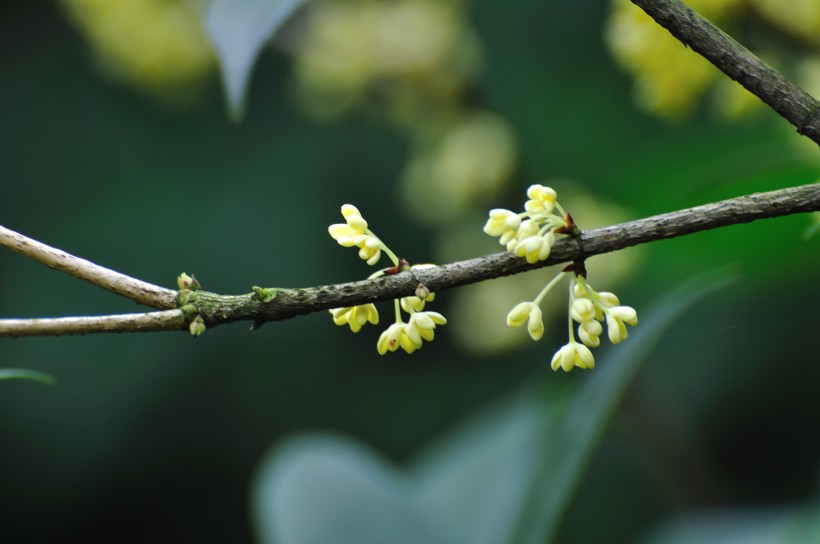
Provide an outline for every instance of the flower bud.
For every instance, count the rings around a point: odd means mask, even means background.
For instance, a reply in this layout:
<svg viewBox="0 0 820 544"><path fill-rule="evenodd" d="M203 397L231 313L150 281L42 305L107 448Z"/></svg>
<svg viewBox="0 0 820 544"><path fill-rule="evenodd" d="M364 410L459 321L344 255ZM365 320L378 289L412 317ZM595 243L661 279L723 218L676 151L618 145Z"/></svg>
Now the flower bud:
<svg viewBox="0 0 820 544"><path fill-rule="evenodd" d="M202 317L198 315L198 316L191 321L189 325L189 331L191 335L195 337L199 336L206 330L206 326Z"/></svg>

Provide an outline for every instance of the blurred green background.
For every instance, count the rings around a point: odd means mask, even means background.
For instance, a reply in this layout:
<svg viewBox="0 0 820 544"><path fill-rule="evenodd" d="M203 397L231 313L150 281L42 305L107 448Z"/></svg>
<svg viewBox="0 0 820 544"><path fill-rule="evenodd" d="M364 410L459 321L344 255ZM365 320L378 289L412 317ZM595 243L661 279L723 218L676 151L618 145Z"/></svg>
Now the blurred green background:
<svg viewBox="0 0 820 544"><path fill-rule="evenodd" d="M250 88L247 117L238 125L227 120L215 72L184 101L151 97L102 76L86 41L59 4L12 2L0 6L0 221L4 226L102 265L171 288L179 272L195 273L205 289L221 293L247 293L251 285L307 286L365 278L372 270L326 234L344 202L356 203L379 236L411 262L450 261L500 249L480 233L489 206L520 207L528 184L545 181L578 202L572 213L582 228L646 216L757 191L814 182L820 169L819 153L771 111L730 123L704 110L670 123L635 108L630 79L614 62L603 40L607 4L525 0L507 3L476 0L462 7L483 57L451 108L493 111L512 130L516 158L502 182L481 192L447 221L432 221L407 204L406 167L425 147L424 136L384 108L364 107L329 120L306 113L288 46L263 51ZM329 429L357 438L400 466L473 413L528 383L581 384L590 373L553 374L548 362L567 334L559 318L540 343L525 342L523 330L495 346L470 346L470 338L484 335L479 323L455 317L472 313L470 298L483 300L481 312L500 328L513 302L533 297L550 276L541 271L480 286L486 291L443 292L432 307L451 318L422 353L378 356L374 346L382 327L367 327L355 337L321 313L266 326L251 334L246 323L217 327L196 340L183 333L0 340L0 366L39 369L58 377L54 388L23 381L0 381L0 532L4 542L242 542L254 540L249 491L260 461L281 439L306 430ZM764 510L814 501L820 480L820 363L811 333L820 323L815 306L820 292L819 238L803 239L812 219L803 215L722 229L621 252L612 265L622 271L609 284L639 313L673 286L703 271L729 265L740 277L734 285L700 303L663 337L626 396L561 527L559 542L633 542L675 515L712 508L754 507ZM8 252L0 253L0 317L64 316L138 311L133 304ZM590 261L590 283L607 287L607 277L596 275ZM516 293L511 301L493 296L493 286Z"/></svg>

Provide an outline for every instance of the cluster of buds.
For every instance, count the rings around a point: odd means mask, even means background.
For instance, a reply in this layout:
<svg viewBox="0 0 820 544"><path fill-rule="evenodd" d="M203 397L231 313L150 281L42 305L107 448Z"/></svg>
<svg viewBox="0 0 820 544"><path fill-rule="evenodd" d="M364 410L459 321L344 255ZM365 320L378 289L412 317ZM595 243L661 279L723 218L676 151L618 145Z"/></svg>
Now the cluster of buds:
<svg viewBox="0 0 820 544"><path fill-rule="evenodd" d="M590 349L600 346L600 336L603 332L602 321L606 321L608 336L612 344L618 344L628 337L626 325L637 325L638 320L636 311L628 306L622 306L617 296L609 292L597 292L589 284L581 273L576 272L571 264L544 287L534 301L518 303L507 315L507 326L518 327L526 323L528 331L533 340L540 341L544 331L540 303L552 287L566 275L571 274L568 323L569 333L569 341L554 354L551 363L552 370L562 369L568 371L575 367L590 369L595 367L595 359Z"/></svg>
<svg viewBox="0 0 820 544"><path fill-rule="evenodd" d="M570 215L565 212L558 202L556 192L551 188L538 184L530 186L527 191L528 199L525 204L523 212L518 213L505 209L494 209L489 212L489 218L484 227L484 233L494 237L499 237L499 243L518 256L526 259L529 264L548 259L557 234L566 234L573 231L574 224Z"/></svg>
<svg viewBox="0 0 820 544"><path fill-rule="evenodd" d="M189 276L184 272L177 277L178 292L177 299L178 304L184 308L196 302L196 292L200 290L201 286L198 280L192 275ZM195 337L199 336L206 331L206 326L202 317L198 313L193 313L190 319L188 328L191 335Z"/></svg>
<svg viewBox="0 0 820 544"><path fill-rule="evenodd" d="M595 367L595 360L590 348L598 348L603 330L602 322L606 321L608 336L612 344L618 344L629 336L625 325L637 325L638 320L636 311L630 307L621 305L618 297L611 293L595 291L585 279L586 272L583 263L574 263L555 276L542 290L534 300L519 303L507 314L507 326L520 327L526 323L529 334L534 341L540 340L545 332L540 305L547 293L566 275L571 275L568 317L569 341L554 354L551 363L552 370L562 369L568 371L575 367L590 369ZM518 256L523 257L530 263L547 259L557 234L576 234L578 230L569 214L565 212L557 202L557 194L553 189L540 185L533 185L528 188L524 212L518 214L504 209L491 210L483 232L500 237L499 241Z"/></svg>
<svg viewBox="0 0 820 544"><path fill-rule="evenodd" d="M394 300L395 320L380 336L377 342L377 350L380 355L402 349L408 353L412 353L422 347L423 341L430 341L434 339L436 326L446 324L447 320L438 312L424 310L425 304L434 300L435 296L425 285L419 284L414 295ZM434 265L421 265L411 266L405 259L400 259L368 228L368 224L356 207L347 203L340 209L346 222L331 225L328 230L330 235L343 247L358 247L359 256L371 266L376 264L384 253L392 261L393 266L376 272L367 279L371 279L400 272L428 267ZM368 304L331 309L330 313L335 324L341 326L347 325L356 334L367 322L376 326L379 322L379 314L374 304ZM403 321L403 313L408 315L407 322Z"/></svg>
<svg viewBox="0 0 820 544"><path fill-rule="evenodd" d="M384 244L368 229L368 224L356 207L350 204L346 204L341 207L341 212L347 223L331 225L328 230L331 236L343 247L357 247L359 251L359 256L371 266L379 261Z"/></svg>

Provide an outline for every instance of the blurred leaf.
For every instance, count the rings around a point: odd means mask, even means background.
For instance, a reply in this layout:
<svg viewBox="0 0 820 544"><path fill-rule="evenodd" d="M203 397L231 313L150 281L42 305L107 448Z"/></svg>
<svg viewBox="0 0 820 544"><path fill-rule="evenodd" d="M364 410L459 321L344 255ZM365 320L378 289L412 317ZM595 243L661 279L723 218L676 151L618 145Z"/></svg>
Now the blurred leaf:
<svg viewBox="0 0 820 544"><path fill-rule="evenodd" d="M546 434L553 430L556 423L551 417L560 413L565 403L559 398L554 399L554 408L548 410L529 393L524 395L518 395L483 413L425 452L414 462L414 471L418 478L415 491L418 504L433 513L454 533L460 534L460 541L475 544L488 544L508 542L513 532L537 466Z"/></svg>
<svg viewBox="0 0 820 544"><path fill-rule="evenodd" d="M253 66L263 46L277 31L287 19L305 0L211 0L206 10L204 21L205 30L219 57L223 85L226 95L226 102L230 119L237 121L244 116L247 91Z"/></svg>
<svg viewBox="0 0 820 544"><path fill-rule="evenodd" d="M812 216L814 223L809 227L808 227L804 233L804 240L808 240L812 238L820 232L820 212L813 212Z"/></svg>
<svg viewBox="0 0 820 544"><path fill-rule="evenodd" d="M49 385L53 385L55 381L54 377L48 374L34 370L20 369L0 369L0 380L7 379L27 379L40 382Z"/></svg>
<svg viewBox="0 0 820 544"><path fill-rule="evenodd" d="M603 435L607 423L614 412L634 374L650 354L655 344L680 315L702 297L729 283L730 279L726 273L699 277L656 302L654 310L641 315L641 324L626 343L607 353L606 359L589 377L573 398L555 430L547 436L538 473L534 478L522 515L518 532L513 542L522 543L541 543L550 541L555 536L561 519L577 489L582 475Z"/></svg>
<svg viewBox="0 0 820 544"><path fill-rule="evenodd" d="M544 542L552 538L607 423L632 377L665 330L698 299L729 282L726 273L700 278L658 301L655 312L648 312L628 342L614 350L583 381L578 391L557 387L554 379L547 394L528 390L487 411L421 455L412 466L412 475L405 474L350 440L325 435L307 436L278 449L263 464L255 485L254 511L261 542L321 544L328 542L452 542L476 544L511 542Z"/></svg>
<svg viewBox="0 0 820 544"><path fill-rule="evenodd" d="M254 495L254 512L259 542L274 544L384 544L444 543L453 541L446 538L414 507L410 498L408 478L373 453L348 439L330 435L315 434L294 439L277 450L264 462L256 480Z"/></svg>
<svg viewBox="0 0 820 544"><path fill-rule="evenodd" d="M707 542L711 544L772 544L820 542L820 505L815 503L807 507L791 509L760 509L752 511L715 511L699 515L690 516L667 523L652 532L646 539L641 541L645 544L699 544Z"/></svg>

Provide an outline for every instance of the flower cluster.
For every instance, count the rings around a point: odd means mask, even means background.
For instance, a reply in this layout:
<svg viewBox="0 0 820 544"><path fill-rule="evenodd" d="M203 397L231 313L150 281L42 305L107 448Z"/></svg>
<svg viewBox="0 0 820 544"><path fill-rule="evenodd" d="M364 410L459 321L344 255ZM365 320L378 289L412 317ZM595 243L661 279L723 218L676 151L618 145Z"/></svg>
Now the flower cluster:
<svg viewBox="0 0 820 544"><path fill-rule="evenodd" d="M531 264L548 258L556 239L555 234L568 232L574 227L571 217L564 212L557 200L557 194L553 189L536 183L527 189L528 198L524 207L525 211L518 213L505 209L494 209L490 211L489 218L484 227L484 233L494 237L499 237L499 243L506 246L508 250L525 259Z"/></svg>
<svg viewBox="0 0 820 544"><path fill-rule="evenodd" d="M396 311L396 321L381 334L377 343L377 351L382 355L389 351L395 351L400 347L408 353L412 353L421 348L424 340L430 341L434 339L436 325L446 324L446 319L440 313L431 311L415 311L408 305L408 307L412 312L407 323L402 322L400 312ZM402 299L401 307L405 306Z"/></svg>
<svg viewBox="0 0 820 544"><path fill-rule="evenodd" d="M603 330L602 322L606 321L609 340L616 345L628 337L626 325L637 325L637 313L633 308L621 305L618 297L611 293L595 291L585 279L586 272L582 261L568 266L551 280L532 301L522 302L514 306L507 316L507 326L520 327L526 324L529 335L535 341L541 340L544 333L543 317L540 305L548 292L565 276L571 275L568 318L569 341L554 354L551 363L552 370L562 369L568 371L575 367L592 369L596 365L590 348L598 348ZM524 212L518 213L503 209L492 209L483 231L492 236L498 236L507 249L531 263L547 259L557 234L577 234L578 230L569 214L558 205L556 192L551 188L536 184L528 188Z"/></svg>
<svg viewBox="0 0 820 544"><path fill-rule="evenodd" d="M368 224L356 207L349 204L342 205L341 211L346 223L331 225L328 230L330 235L341 245L345 247L359 247L359 256L371 266L377 263L380 259L383 246L382 242L368 229Z"/></svg>
<svg viewBox="0 0 820 544"><path fill-rule="evenodd" d="M590 349L600 346L600 336L603 332L602 321L606 321L608 336L612 344L617 344L629 337L625 324L637 325L638 320L636 311L630 307L621 305L617 296L609 292L597 292L591 287L582 274L574 273L570 286L569 317L569 342L560 348L553 356L551 366L553 370L561 369L568 371L575 367L590 369L595 367L594 357ZM530 336L537 341L543 336L544 328L540 303L551 288L566 275L571 273L568 269L558 274L539 294L533 302L520 302L507 315L507 326L518 327L526 323ZM577 323L577 336L580 342L576 340L575 325Z"/></svg>
<svg viewBox="0 0 820 544"><path fill-rule="evenodd" d="M414 295L394 300L395 322L382 333L377 342L377 350L379 354L396 351L400 348L410 354L422 347L424 341L434 340L436 326L447 324L446 318L438 312L424 310L425 304L434 300L435 294L420 282ZM328 230L330 235L343 247L358 247L359 256L371 266L376 264L384 252L395 266L374 272L368 279L405 271L411 271L429 267L434 265L422 265L410 266L405 259L400 259L368 228L368 224L356 207L347 203L340 209L346 222L331 225ZM335 324L341 326L348 325L355 334L367 323L375 325L379 323L379 315L374 303L331 309L330 313ZM402 311L409 316L406 323L402 317Z"/></svg>

